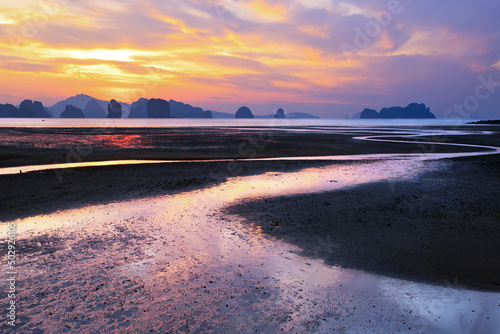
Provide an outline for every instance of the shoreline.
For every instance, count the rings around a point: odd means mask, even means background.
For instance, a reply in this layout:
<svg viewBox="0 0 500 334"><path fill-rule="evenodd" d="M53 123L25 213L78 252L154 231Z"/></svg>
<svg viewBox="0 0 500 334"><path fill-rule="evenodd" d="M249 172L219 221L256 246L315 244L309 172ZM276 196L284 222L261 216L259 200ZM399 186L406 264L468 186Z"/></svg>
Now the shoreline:
<svg viewBox="0 0 500 334"><path fill-rule="evenodd" d="M52 170L10 175L0 175L0 182L7 191L0 192L0 208L2 213L1 222L6 222L31 216L42 215L58 211L143 198L173 194L207 187L225 182L230 177L262 174L268 172L289 172L311 167L317 167L332 164L328 161L248 161L237 162L208 162L201 164L188 162L184 163L90 167L63 170L63 174L56 170ZM353 163L339 161L338 163Z"/></svg>
<svg viewBox="0 0 500 334"><path fill-rule="evenodd" d="M263 158L313 156L317 157L340 155L380 154L433 153L475 152L482 149L475 148L440 145L440 142L447 143L468 144L500 147L500 126L473 126L473 131L468 126L460 126L455 129L470 131L469 135L457 135L454 131L440 135L425 135L449 129L445 127L406 127L384 128L381 134L379 128L331 128L325 127L320 131L305 127L295 128L269 128L256 131L249 128L230 129L212 128L195 129L191 128L143 128L121 129L97 128L66 129L62 128L0 128L0 168L37 165L117 160L202 160ZM355 139L357 137L383 135L387 140L396 139L394 135L401 131L414 132L423 131L417 140L430 142L430 144L384 142L382 146L379 142ZM402 140L415 140L415 138L398 138Z"/></svg>
<svg viewBox="0 0 500 334"><path fill-rule="evenodd" d="M442 331L449 328L449 319L464 319L466 328L495 328L500 318L497 262L500 213L496 200L500 195L500 154L482 156L432 160L410 158L334 161L316 160L183 162L167 164L108 166L67 169L59 176L55 170L0 176L0 182L6 190L0 194L2 221L15 220L18 230L18 270L24 275L19 284L19 329L26 331L99 331L134 333L146 329L155 332L170 332L191 330L237 332L253 331L268 332L331 332L334 328L358 332L399 332ZM469 136L470 141L482 140L487 143L488 136ZM319 137L313 135L313 143L305 142L296 152L313 144ZM490 137L494 143L498 134Z"/></svg>

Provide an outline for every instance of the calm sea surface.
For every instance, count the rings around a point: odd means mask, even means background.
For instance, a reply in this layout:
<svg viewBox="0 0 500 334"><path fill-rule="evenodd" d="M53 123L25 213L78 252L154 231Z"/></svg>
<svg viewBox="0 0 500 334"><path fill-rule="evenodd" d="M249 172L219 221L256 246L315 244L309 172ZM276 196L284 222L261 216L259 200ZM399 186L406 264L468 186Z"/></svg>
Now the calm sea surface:
<svg viewBox="0 0 500 334"><path fill-rule="evenodd" d="M177 127L197 127L201 126L216 127L222 126L233 127L259 127L308 126L419 126L454 126L477 120L467 119L362 119L364 120L356 119L48 119L4 118L0 120L0 127L101 127L106 128L115 127L119 128L136 127L140 128Z"/></svg>

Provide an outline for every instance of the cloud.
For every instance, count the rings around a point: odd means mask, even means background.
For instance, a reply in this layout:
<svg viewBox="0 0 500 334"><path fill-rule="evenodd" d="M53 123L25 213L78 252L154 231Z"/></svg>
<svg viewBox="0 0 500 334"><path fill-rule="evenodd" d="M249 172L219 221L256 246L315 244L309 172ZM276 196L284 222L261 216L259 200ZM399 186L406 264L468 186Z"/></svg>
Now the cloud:
<svg viewBox="0 0 500 334"><path fill-rule="evenodd" d="M14 72L44 72L49 73L47 72L52 72L56 69L54 66L43 64L38 63L16 62L2 62L0 65L0 69L5 71Z"/></svg>
<svg viewBox="0 0 500 334"><path fill-rule="evenodd" d="M236 56L220 55L208 55L206 58L208 62L221 66L235 68L239 68L246 69L253 72L273 71L272 67L266 65L258 61L246 58Z"/></svg>
<svg viewBox="0 0 500 334"><path fill-rule="evenodd" d="M43 73L48 82L57 82L57 86L39 85L33 94L47 96L54 87L80 91L90 83L102 82L102 93L127 90L141 84L141 78L154 69L159 88L176 94L175 99L190 97L195 86L197 99L231 101L248 99L270 101L276 97L301 102L376 106L418 100L440 107L448 105L470 90L479 75L499 71L500 37L500 4L485 0L472 2L463 0L421 1L399 0L398 9L391 12L391 5L397 1L360 0L356 1L332 0L172 0L168 1L140 0L56 0L62 5L49 7L47 2L20 0L0 4L0 47L1 71L21 88L21 80L28 80L28 75L39 76ZM11 44L11 36L22 36L20 45ZM349 55L345 53L345 45L353 46ZM11 87L0 87L8 94Z"/></svg>

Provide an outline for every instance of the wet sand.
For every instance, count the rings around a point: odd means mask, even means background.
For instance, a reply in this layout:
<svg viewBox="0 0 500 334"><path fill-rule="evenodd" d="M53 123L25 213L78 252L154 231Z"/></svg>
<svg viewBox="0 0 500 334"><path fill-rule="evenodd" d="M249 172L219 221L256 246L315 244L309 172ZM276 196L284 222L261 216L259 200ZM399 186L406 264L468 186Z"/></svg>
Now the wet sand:
<svg viewBox="0 0 500 334"><path fill-rule="evenodd" d="M499 155L486 156L414 163L410 160L378 161L251 161L165 164L159 165L82 168L65 171L61 181L53 171L0 176L4 191L1 195L2 221L17 221L19 243L19 332L179 332L368 332L469 332L474 329L493 334L500 317L500 297L485 291L498 291L498 223ZM326 142L317 152L367 152L378 147L380 151L410 153L424 150L420 145L394 144L387 147L378 143L358 142L349 135L336 135L339 142ZM303 194L306 189L285 197L278 192L281 181L294 186L326 191L319 194ZM37 157L26 160L30 151L18 150L19 154L11 159L3 159L4 166L49 161ZM303 155L326 139L322 134L308 143L306 134L301 134L302 149L292 148ZM470 135L468 143L493 145L499 136ZM471 150L436 145L430 152ZM342 184L342 177L350 176L355 182L376 181L362 185ZM381 172L380 180L373 179L372 167ZM295 173L317 177L294 180ZM359 145L351 151L341 139ZM266 152L254 142L250 146L256 152ZM263 189L261 181L268 179L272 182ZM116 156L97 150L107 159Z"/></svg>
<svg viewBox="0 0 500 334"><path fill-rule="evenodd" d="M227 213L240 215L269 235L298 246L304 251L304 255L322 259L331 265L362 270L387 276L440 285L457 280L464 287L483 290L500 291L500 208L500 155L492 155L483 157L448 159L436 170L422 173L411 179L376 182L323 193L280 197L256 200L227 208Z"/></svg>
<svg viewBox="0 0 500 334"><path fill-rule="evenodd" d="M78 129L52 128L0 128L0 168L4 167L88 161L125 160L189 160L212 159L235 159L343 155L423 152L428 153L469 152L478 150L465 147L455 147L439 145L428 145L400 143L383 143L357 140L356 137L373 135L373 128L347 128L325 127L323 128L214 128L170 128L166 129L150 128L125 129L87 128ZM499 126L486 126L470 125L455 129L466 130L476 132L467 136L467 143L471 144L500 146ZM377 130L378 135L384 135L389 138L401 132L422 131L432 132L444 129L448 131L454 129L449 127L432 127L418 128L388 127ZM447 136L424 137L431 142L459 142L463 140L463 136L446 135ZM487 136L481 132L494 132Z"/></svg>
<svg viewBox="0 0 500 334"><path fill-rule="evenodd" d="M190 163L126 166L96 167L78 168L61 171L52 170L14 175L0 175L0 182L6 191L0 192L0 206L2 214L0 221L6 222L17 219L64 210L98 204L104 204L154 196L167 195L206 187L224 182L230 177L265 173L271 171L280 171L287 172L299 170L306 167L321 166L331 163L326 161L252 162L240 161L234 164L226 162Z"/></svg>

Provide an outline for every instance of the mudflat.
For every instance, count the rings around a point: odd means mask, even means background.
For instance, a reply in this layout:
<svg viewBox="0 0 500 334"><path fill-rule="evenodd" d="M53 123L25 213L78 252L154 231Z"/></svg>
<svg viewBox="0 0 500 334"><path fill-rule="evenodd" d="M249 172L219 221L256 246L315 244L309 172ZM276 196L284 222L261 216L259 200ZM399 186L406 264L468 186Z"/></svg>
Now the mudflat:
<svg viewBox="0 0 500 334"><path fill-rule="evenodd" d="M469 158L447 159L439 169L419 174L412 179L374 182L329 192L261 199L226 208L228 214L237 214L246 218L249 223L260 227L264 233L299 246L306 256L321 258L331 265L363 270L387 276L420 281L444 286L448 282L459 282L460 286L476 289L500 291L500 201L500 155Z"/></svg>
<svg viewBox="0 0 500 334"><path fill-rule="evenodd" d="M443 145L439 142L500 146L498 127L492 126L463 127L469 134L432 135L433 130L419 137L397 137L416 129L376 129L377 139L416 141L425 140L428 144L364 141L356 137L374 136L374 129L295 129L291 131L271 129L208 129L156 129L150 134L146 129L2 129L1 167L85 161L102 161L120 159L172 159L185 161L146 165L89 167L0 175L2 224L14 221L18 227L17 242L19 282L19 330L54 332L188 332L327 332L344 330L357 332L440 331L449 329L449 316L468 320L464 328L490 331L497 327L500 274L498 263L500 227L500 155L491 155L419 161L412 153L431 155L435 153L486 152L486 148ZM403 153L407 156L351 160L350 154ZM346 155L341 161L298 159L313 156ZM252 160L252 158L298 157L287 161Z"/></svg>
<svg viewBox="0 0 500 334"><path fill-rule="evenodd" d="M127 160L188 160L211 159L241 159L287 157L399 153L437 153L478 151L482 149L459 146L438 145L439 142L500 146L499 126L471 125L459 127L421 127L353 128L322 127L318 128L298 127L278 128L233 128L229 127L205 128L0 128L0 167L6 167L86 161ZM383 142L365 141L356 138L375 134L389 139L402 133L417 133L422 130L421 137L410 137L403 140L426 140L432 144ZM454 130L470 131L470 135L462 136L454 134ZM442 130L449 131L446 135L428 135Z"/></svg>

